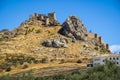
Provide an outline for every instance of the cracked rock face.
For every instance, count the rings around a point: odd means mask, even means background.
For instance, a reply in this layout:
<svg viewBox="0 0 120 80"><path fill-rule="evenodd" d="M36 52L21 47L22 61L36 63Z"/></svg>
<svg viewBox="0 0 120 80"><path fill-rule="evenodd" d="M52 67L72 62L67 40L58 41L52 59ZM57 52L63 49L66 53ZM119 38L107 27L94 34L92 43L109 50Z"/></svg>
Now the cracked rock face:
<svg viewBox="0 0 120 80"><path fill-rule="evenodd" d="M87 34L87 31L85 27L78 17L74 16L71 16L67 18L67 19L63 24L63 28L59 31L61 34L71 38L71 37L76 39L77 40L84 40L85 34Z"/></svg>

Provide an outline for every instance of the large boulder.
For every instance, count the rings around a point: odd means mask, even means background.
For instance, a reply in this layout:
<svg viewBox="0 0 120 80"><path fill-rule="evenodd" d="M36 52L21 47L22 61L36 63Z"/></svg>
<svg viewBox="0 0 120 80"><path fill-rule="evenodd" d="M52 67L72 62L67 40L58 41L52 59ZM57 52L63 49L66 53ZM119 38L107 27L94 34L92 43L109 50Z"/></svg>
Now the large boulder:
<svg viewBox="0 0 120 80"><path fill-rule="evenodd" d="M51 40L47 40L43 42L42 45L48 47L52 47L52 41Z"/></svg>
<svg viewBox="0 0 120 80"><path fill-rule="evenodd" d="M65 40L60 38L52 40L47 40L42 43L43 46L49 47L60 48L64 47L64 48L68 47Z"/></svg>
<svg viewBox="0 0 120 80"><path fill-rule="evenodd" d="M74 38L78 40L84 40L85 34L87 34L87 31L85 27L82 22L83 21L79 21L81 20L77 17L75 16L69 16L71 17L67 17L69 18L64 22L62 26L63 26L61 30L58 32L61 33L63 35L68 36L66 37Z"/></svg>

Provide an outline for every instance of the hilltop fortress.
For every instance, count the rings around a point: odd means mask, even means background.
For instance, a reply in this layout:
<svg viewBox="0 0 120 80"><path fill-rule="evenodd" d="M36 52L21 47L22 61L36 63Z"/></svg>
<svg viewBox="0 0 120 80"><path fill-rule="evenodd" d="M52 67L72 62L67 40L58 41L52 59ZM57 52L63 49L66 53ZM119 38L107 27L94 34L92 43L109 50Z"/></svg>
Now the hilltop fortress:
<svg viewBox="0 0 120 80"><path fill-rule="evenodd" d="M80 19L76 16L70 16L65 20L67 21L62 24L63 27L59 32L64 35L68 37L70 37L74 39L76 38L77 39L82 39L86 41L90 38L91 39L96 39L101 45L105 46L106 49L109 50L109 44L106 44L103 40L101 36L100 36L96 33L87 32L87 30L85 26L84 25L81 20L78 20ZM43 14L35 13L31 15L30 16L29 20L31 21L32 20L38 20L43 21L45 26L55 26L59 25L59 23L57 19L56 18L56 13L54 12L50 13L48 13L48 15Z"/></svg>
<svg viewBox="0 0 120 80"><path fill-rule="evenodd" d="M29 20L24 21L19 27L11 31L5 31L1 33L0 34L0 40L8 41L12 38L17 37L19 35L28 35L30 33L34 34L30 36L34 36L35 33L40 33L45 36L46 36L45 41L44 39L41 43L41 46L47 47L58 48L69 48L71 44L78 44L81 46L77 47L78 49L76 53L108 53L110 52L109 48L109 44L107 44L103 41L102 37L95 33L88 32L85 26L81 20L76 16L69 16L66 20L61 26L56 18L56 13L54 12L51 13L48 13L48 15L36 13L30 15ZM48 28L55 28L55 30L51 31L52 30ZM41 32L45 31L43 29L49 29L44 32L44 34ZM54 35L52 39L50 39L51 35ZM78 48L82 46L84 47L80 48ZM64 35L64 39L63 37ZM49 33L46 33L47 32ZM48 35L50 36L47 36ZM79 50L80 49L82 50Z"/></svg>
<svg viewBox="0 0 120 80"><path fill-rule="evenodd" d="M37 13L30 15L30 20L35 20L33 19L44 21L46 26L55 26L59 24L56 18L56 16L55 12L51 13L48 13L48 16L44 15L46 14L41 14Z"/></svg>
<svg viewBox="0 0 120 80"><path fill-rule="evenodd" d="M53 11L53 13L48 13L47 15L43 14L35 13L31 15L30 15L29 19L22 22L19 26L12 30L8 30L4 29L5 30L0 31L0 63L0 74L5 74L11 71L12 75L16 77L17 76L21 76L25 73L27 76L26 72L33 71L33 76L34 74L37 78L36 73L39 77L46 73L45 71L47 71L47 77L49 73L51 77L51 73L55 73L62 70L65 72L64 70L71 71L84 67L89 62L93 61L93 63L89 63L94 65L94 63L101 64L105 58L97 58L98 62L95 57L100 56L108 55L108 57L111 53L109 49L109 45L104 42L101 36L100 37L97 33L89 32L88 32L87 28L83 23L77 16L73 16L73 15L68 17L63 24L59 24L58 20L56 19L56 15ZM117 57L111 56L111 60L117 60Z"/></svg>
<svg viewBox="0 0 120 80"><path fill-rule="evenodd" d="M106 44L103 40L101 36L100 36L96 33L89 33L87 34L88 38L92 38L97 40L97 42L98 40L100 44L104 46L105 46L106 49L109 50L109 44Z"/></svg>
<svg viewBox="0 0 120 80"><path fill-rule="evenodd" d="M86 27L84 25L81 20L78 20L80 19L76 16L71 16L65 21L68 21L68 23L70 19L73 19L73 24L72 22L72 24L66 24L64 23L62 24L64 28L65 27L69 25L71 26L72 25L74 28L75 26L74 25L77 21L81 22L76 25L80 25L83 27L78 30L82 30L77 32L81 33L84 33L84 35L79 35L85 39L83 40L87 40L89 38L93 38L99 41L99 43L104 45L105 47L106 45L106 49L109 50L109 45L104 43L104 41L103 41L101 36L98 36L98 34L89 32L88 33ZM44 22L45 24L43 25L48 26L55 26L59 25L59 23L56 18L56 13L54 12L50 13L47 14L49 15L41 14L37 13L31 14L29 20L39 20ZM76 21L74 21L75 20L76 18ZM72 27L71 30L73 29ZM71 20L70 22L71 23Z"/></svg>

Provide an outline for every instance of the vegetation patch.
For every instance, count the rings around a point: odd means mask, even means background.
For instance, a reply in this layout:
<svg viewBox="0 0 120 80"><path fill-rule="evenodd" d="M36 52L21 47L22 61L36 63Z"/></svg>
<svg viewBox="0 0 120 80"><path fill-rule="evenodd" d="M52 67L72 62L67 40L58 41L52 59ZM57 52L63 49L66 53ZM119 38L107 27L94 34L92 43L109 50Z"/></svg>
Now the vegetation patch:
<svg viewBox="0 0 120 80"><path fill-rule="evenodd" d="M115 65L115 63L107 61L106 60L106 64L104 65L99 65L92 67L94 68L89 68L86 70L79 71L77 70L69 74L59 74L51 76L45 77L33 77L32 72L29 72L27 76L23 75L22 77L18 77L16 78L9 75L4 75L0 77L0 80L119 80L120 78L120 67Z"/></svg>

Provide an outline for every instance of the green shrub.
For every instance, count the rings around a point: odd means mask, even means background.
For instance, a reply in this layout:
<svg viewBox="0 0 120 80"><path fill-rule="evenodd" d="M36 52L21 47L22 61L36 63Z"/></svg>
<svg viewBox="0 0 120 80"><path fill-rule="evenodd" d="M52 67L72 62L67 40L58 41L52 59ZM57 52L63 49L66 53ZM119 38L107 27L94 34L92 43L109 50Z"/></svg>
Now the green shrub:
<svg viewBox="0 0 120 80"><path fill-rule="evenodd" d="M76 63L82 63L82 60L80 59L76 61L78 62Z"/></svg>
<svg viewBox="0 0 120 80"><path fill-rule="evenodd" d="M102 48L101 51L102 53L106 53L107 50L104 48Z"/></svg>
<svg viewBox="0 0 120 80"><path fill-rule="evenodd" d="M41 30L39 29L35 31L37 32L35 33L41 33Z"/></svg>
<svg viewBox="0 0 120 80"><path fill-rule="evenodd" d="M6 75L0 76L0 80L120 80L120 67L115 65L115 63L110 61L106 61L106 64L104 65L98 65L91 68L89 68L86 70L81 70L79 71L77 70L71 73L67 74L59 74L51 76L43 77L36 77L38 78L33 77L32 72L28 72L28 75L27 76L23 75L22 77L11 77L10 75Z"/></svg>
<svg viewBox="0 0 120 80"><path fill-rule="evenodd" d="M84 49L86 46L87 45L83 45Z"/></svg>
<svg viewBox="0 0 120 80"><path fill-rule="evenodd" d="M11 66L7 67L6 72L7 72L11 71L11 67L9 67Z"/></svg>
<svg viewBox="0 0 120 80"><path fill-rule="evenodd" d="M65 61L66 60L62 59L60 60L60 64L65 63Z"/></svg>
<svg viewBox="0 0 120 80"><path fill-rule="evenodd" d="M40 61L38 60L34 60L34 63L37 64L41 62L41 59Z"/></svg>
<svg viewBox="0 0 120 80"><path fill-rule="evenodd" d="M8 74L6 75L0 76L0 80L13 80L13 78Z"/></svg>
<svg viewBox="0 0 120 80"><path fill-rule="evenodd" d="M40 62L42 63L46 63L47 62L47 58L42 58Z"/></svg>
<svg viewBox="0 0 120 80"><path fill-rule="evenodd" d="M25 61L21 60L18 62L22 65L24 62Z"/></svg>
<svg viewBox="0 0 120 80"><path fill-rule="evenodd" d="M65 79L65 75L63 74L57 74L59 75L55 75L51 78L53 78L53 80L61 80Z"/></svg>
<svg viewBox="0 0 120 80"><path fill-rule="evenodd" d="M99 49L97 45L94 49L97 50Z"/></svg>
<svg viewBox="0 0 120 80"><path fill-rule="evenodd" d="M1 38L0 37L0 41L3 41L5 39Z"/></svg>
<svg viewBox="0 0 120 80"><path fill-rule="evenodd" d="M31 31L32 33L34 30L34 28L32 28Z"/></svg>
<svg viewBox="0 0 120 80"><path fill-rule="evenodd" d="M29 33L34 31L34 28L31 29L27 28L26 29L25 35L27 35Z"/></svg>
<svg viewBox="0 0 120 80"><path fill-rule="evenodd" d="M51 59L50 62L52 62L56 61L56 59Z"/></svg>

